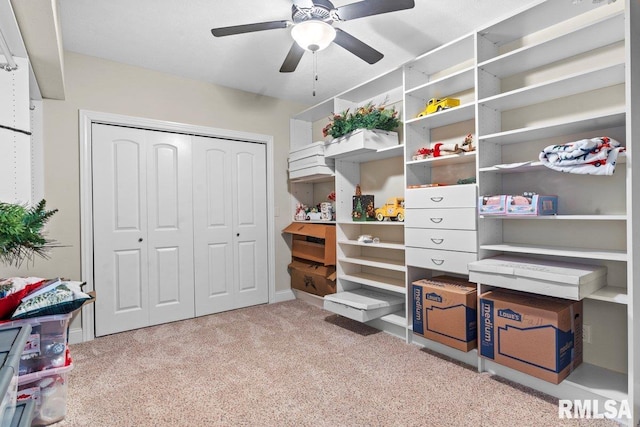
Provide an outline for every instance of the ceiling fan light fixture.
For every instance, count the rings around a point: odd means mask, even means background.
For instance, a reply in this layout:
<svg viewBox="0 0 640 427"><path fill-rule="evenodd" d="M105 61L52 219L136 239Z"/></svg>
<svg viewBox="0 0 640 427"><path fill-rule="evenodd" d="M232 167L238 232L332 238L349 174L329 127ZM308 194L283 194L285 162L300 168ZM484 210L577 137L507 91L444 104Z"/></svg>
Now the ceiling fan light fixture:
<svg viewBox="0 0 640 427"><path fill-rule="evenodd" d="M305 50L315 52L325 49L336 38L336 31L334 27L324 21L318 20L307 20L294 25L291 31L291 34L296 43Z"/></svg>

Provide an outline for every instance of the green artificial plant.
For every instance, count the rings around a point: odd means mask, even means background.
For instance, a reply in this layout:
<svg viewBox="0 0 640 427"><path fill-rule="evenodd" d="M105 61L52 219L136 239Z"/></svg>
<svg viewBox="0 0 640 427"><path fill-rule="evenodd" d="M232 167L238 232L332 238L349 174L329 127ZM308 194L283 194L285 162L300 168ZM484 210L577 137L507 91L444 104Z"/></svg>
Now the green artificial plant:
<svg viewBox="0 0 640 427"><path fill-rule="evenodd" d="M22 205L0 202L0 262L10 265L20 266L25 259L32 260L35 255L47 258L51 242L44 237L43 230L46 223L58 210L45 210L46 201L42 200L34 207L26 207Z"/></svg>
<svg viewBox="0 0 640 427"><path fill-rule="evenodd" d="M334 138L338 138L347 134L357 129L378 129L387 131L391 131L395 129L400 125L400 121L398 117L398 111L393 107L388 109L384 106L376 106L369 102L365 106L357 108L352 114L348 109L339 114L335 114L330 118L330 122L323 128L322 132L325 137L329 135Z"/></svg>

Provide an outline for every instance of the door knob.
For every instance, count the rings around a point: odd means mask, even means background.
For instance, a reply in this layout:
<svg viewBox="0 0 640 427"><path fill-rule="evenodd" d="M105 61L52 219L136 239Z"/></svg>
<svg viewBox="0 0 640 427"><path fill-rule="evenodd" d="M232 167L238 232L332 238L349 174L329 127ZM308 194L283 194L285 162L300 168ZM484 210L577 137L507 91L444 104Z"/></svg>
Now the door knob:
<svg viewBox="0 0 640 427"><path fill-rule="evenodd" d="M138 242L142 242L143 240L143 238L139 238L138 241Z"/></svg>
<svg viewBox="0 0 640 427"><path fill-rule="evenodd" d="M240 235L240 233L237 233L236 236L239 237Z"/></svg>

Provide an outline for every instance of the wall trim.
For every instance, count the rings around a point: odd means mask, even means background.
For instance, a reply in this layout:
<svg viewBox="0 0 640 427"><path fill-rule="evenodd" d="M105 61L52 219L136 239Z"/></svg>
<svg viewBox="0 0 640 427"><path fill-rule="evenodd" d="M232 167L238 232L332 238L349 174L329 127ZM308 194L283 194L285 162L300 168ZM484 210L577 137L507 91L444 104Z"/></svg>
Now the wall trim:
<svg viewBox="0 0 640 427"><path fill-rule="evenodd" d="M268 255L268 291L270 304L281 301L283 297L281 292L275 293L275 213L274 202L275 198L274 187L274 136L202 126L123 115L85 110L79 110L80 191L81 269L81 280L86 282L85 291L94 291L93 272L93 214L92 210L91 129L93 123L119 125L151 130L167 131L197 136L213 137L237 141L261 143L266 145L267 199L267 214ZM95 339L94 304L89 304L82 307L81 329L80 334L77 329L70 331L70 342L72 334L75 342L89 341Z"/></svg>

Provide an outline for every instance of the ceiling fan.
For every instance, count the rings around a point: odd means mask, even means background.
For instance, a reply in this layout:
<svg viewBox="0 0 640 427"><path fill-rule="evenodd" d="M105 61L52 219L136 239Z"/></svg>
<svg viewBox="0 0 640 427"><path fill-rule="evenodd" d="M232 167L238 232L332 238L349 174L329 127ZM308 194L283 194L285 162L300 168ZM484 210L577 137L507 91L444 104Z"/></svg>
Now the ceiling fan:
<svg viewBox="0 0 640 427"><path fill-rule="evenodd" d="M211 30L212 34L217 37L275 29L290 28L294 41L281 67L279 72L293 72L297 67L305 51L315 52L323 49L333 42L357 56L370 64L374 64L383 58L383 54L346 32L333 26L334 22L351 20L369 16L413 8L415 4L414 0L364 0L342 6L336 7L328 0L293 0L291 20L284 20L215 28Z"/></svg>

